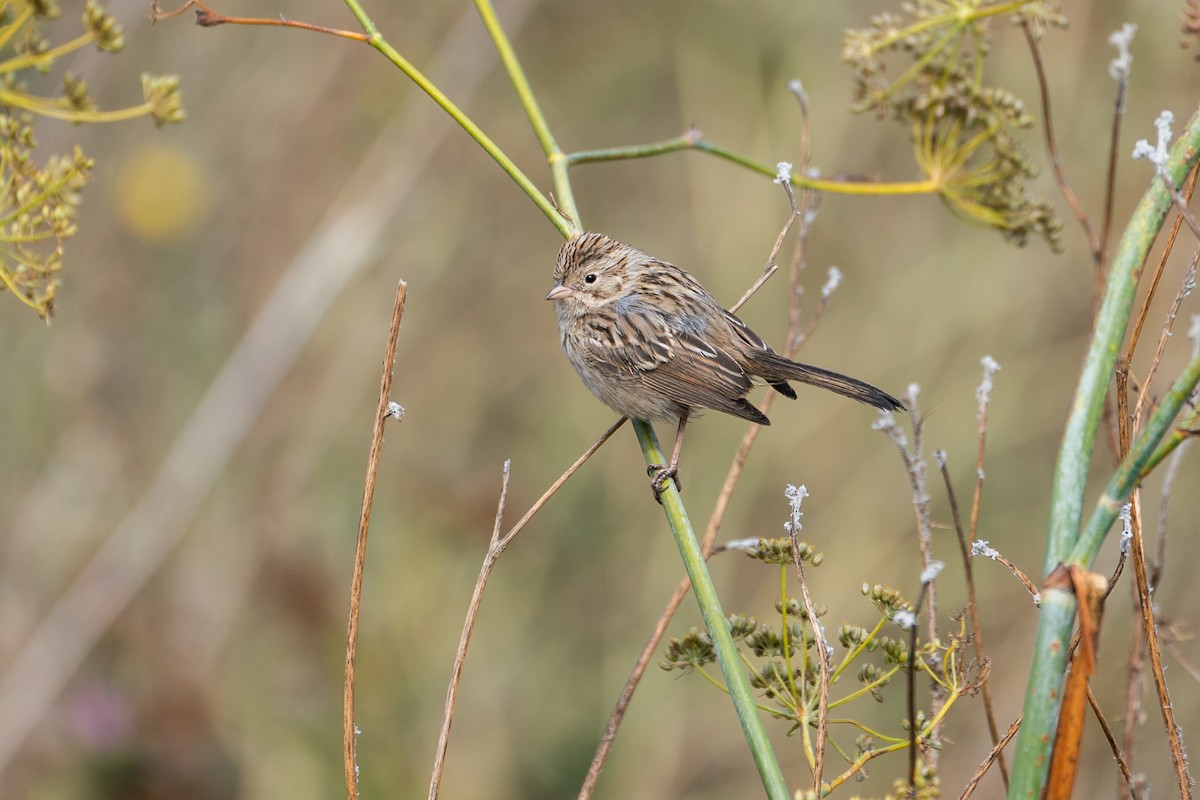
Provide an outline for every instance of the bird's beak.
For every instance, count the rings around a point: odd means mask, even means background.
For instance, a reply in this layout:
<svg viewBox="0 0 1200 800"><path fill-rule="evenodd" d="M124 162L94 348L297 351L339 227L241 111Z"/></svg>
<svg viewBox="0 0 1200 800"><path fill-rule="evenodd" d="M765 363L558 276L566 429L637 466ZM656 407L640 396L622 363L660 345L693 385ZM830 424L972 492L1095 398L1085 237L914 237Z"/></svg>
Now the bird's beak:
<svg viewBox="0 0 1200 800"><path fill-rule="evenodd" d="M545 297L545 300L549 301L551 300L556 301L564 299L574 294L574 290L561 284L555 284Z"/></svg>

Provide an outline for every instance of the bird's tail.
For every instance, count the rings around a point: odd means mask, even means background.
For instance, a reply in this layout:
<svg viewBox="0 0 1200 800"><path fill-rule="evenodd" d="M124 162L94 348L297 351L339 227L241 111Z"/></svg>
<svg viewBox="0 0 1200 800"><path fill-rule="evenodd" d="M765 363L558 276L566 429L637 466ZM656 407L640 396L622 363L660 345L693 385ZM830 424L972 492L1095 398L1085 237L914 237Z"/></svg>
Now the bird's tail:
<svg viewBox="0 0 1200 800"><path fill-rule="evenodd" d="M885 392L863 381L835 372L789 360L773 352L756 354L755 371L784 394L794 398L795 394L785 382L794 380L828 390L883 410L892 411L905 409L902 402Z"/></svg>

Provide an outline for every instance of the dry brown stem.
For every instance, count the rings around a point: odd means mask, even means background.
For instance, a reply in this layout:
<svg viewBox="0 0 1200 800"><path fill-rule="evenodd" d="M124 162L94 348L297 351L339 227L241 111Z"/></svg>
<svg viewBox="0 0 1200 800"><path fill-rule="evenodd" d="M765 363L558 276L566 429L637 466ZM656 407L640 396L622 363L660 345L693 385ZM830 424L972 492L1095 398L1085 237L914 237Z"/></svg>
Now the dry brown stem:
<svg viewBox="0 0 1200 800"><path fill-rule="evenodd" d="M343 707L343 736L345 781L349 800L356 800L358 794L357 787L356 728L354 723L355 673L361 594L368 531L386 423L393 415L389 410L396 346L406 299L407 285L402 279L397 286L380 382L380 392L373 427L357 535L351 587L346 647Z"/></svg>

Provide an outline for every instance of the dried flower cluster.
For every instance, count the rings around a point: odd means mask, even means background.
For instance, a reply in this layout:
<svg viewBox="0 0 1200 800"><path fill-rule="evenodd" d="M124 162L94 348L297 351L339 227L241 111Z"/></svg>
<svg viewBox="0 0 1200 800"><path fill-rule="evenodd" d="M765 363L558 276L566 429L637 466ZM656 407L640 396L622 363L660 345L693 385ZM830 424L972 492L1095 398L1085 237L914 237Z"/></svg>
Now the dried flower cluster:
<svg viewBox="0 0 1200 800"><path fill-rule="evenodd" d="M5 4L0 18L0 203L0 291L7 290L45 319L53 314L64 242L75 233L75 212L93 163L77 148L69 155L52 155L42 164L35 157L35 121L40 115L80 123L114 121L149 115L158 124L179 121L184 117L177 77L142 75L143 105L109 112L98 111L89 97L85 81L69 73L64 74L61 94L55 98L31 94L20 78L24 71L48 72L56 60L89 44L113 54L124 46L123 27L95 0L87 0L82 15L83 33L70 41L55 46L44 36L38 23L61 15L55 0L33 0L23 4Z"/></svg>
<svg viewBox="0 0 1200 800"><path fill-rule="evenodd" d="M936 186L949 207L966 218L998 228L1007 238L1023 245L1031 234L1040 235L1058 250L1061 227L1046 199L1030 195L1025 182L1037 173L1012 131L1030 127L1035 120L1018 97L1004 89L983 83L983 63L990 47L989 21L1003 15L1024 26L1037 38L1049 27L1065 27L1066 21L1054 1L1000 2L914 0L903 4L901 14L887 12L874 16L869 27L847 31L841 58L854 69L855 110L897 120L909 127L918 167ZM888 79L886 56L897 54L912 61L897 78Z"/></svg>

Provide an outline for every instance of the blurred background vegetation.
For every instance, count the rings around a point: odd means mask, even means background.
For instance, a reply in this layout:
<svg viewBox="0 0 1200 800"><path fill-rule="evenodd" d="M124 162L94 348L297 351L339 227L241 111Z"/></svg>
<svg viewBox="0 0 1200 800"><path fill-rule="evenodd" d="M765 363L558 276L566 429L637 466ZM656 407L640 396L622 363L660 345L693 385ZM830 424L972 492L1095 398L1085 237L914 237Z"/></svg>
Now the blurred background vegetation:
<svg viewBox="0 0 1200 800"><path fill-rule="evenodd" d="M0 796L47 798L325 798L342 794L340 732L345 611L363 473L393 292L400 278L410 283L392 396L408 413L388 429L369 545L359 657L358 717L363 796L414 796L424 793L461 618L491 529L503 460L512 458L511 521L613 420L560 357L552 309L542 300L561 237L470 139L370 48L296 31L147 22L145 0L109 3L127 30L122 56L83 51L68 62L103 106L133 105L141 71L179 73L190 119L179 127L39 125L45 153L80 145L96 161L50 327L1 295L0 632L0 699L14 697L12 664L95 554L121 530L147 580L118 612L43 705L28 736L0 713L0 743L10 751ZM984 354L998 360L980 535L1036 577L1041 563L1051 469L1090 325L1093 273L1085 242L1044 170L1035 187L1054 200L1066 222L1061 256L1036 239L1022 249L955 217L935 198L823 198L811 238L806 298L810 309L832 264L847 278L800 358L861 377L898 394L919 382L929 451L945 448L961 499L974 481L975 395ZM499 561L468 658L443 789L445 798L562 798L576 792L618 691L682 569L631 432L623 429L550 503ZM917 179L905 130L849 111L851 80L839 57L844 32L888 3L666 3L511 0L497 5L559 142L567 151L653 141L699 126L707 137L766 163L799 160L799 115L786 83L800 78L811 99L814 165L890 181ZM915 597L920 568L907 475L890 441L870 429L874 414L826 393L803 391L797 403L777 402L723 529L722 538L781 535L787 483L807 484L804 537L826 556L810 580L831 626L875 621L860 584L887 583ZM572 175L585 224L687 267L729 304L758 276L788 207L771 181L696 152L647 160L577 167ZM1113 93L1108 34L1130 20L1138 24L1116 204L1118 228L1150 177L1147 165L1123 158L1164 107L1185 119L1195 107L1200 67L1178 44L1179 3L1067 3L1070 30L1049 32L1043 46L1064 165L1090 213L1100 216ZM600 784L598 797L726 797L757 792L757 779L728 701L703 681L652 669L639 690ZM448 3L376 3L367 9L395 46L436 81L545 188L542 156L472 7ZM181 488L212 464L187 450L167 458L198 404L277 286L294 276L331 219L343 226L318 271L344 273L293 309L312 327L262 371L266 408L234 402L227 418L252 408L246 434L194 497ZM1020 712L1036 611L1022 588L997 564L976 565L1001 726ZM1199 556L1200 474L1193 457L1176 484L1166 568L1155 597L1183 655L1196 659L1193 566ZM745 424L714 413L690 430L681 468L689 511L702 528ZM1113 718L1122 710L1132 602L1124 585L1110 599L1095 690ZM942 785L954 796L990 748L979 699L964 700L950 716ZM778 591L774 569L726 554L711 564L727 610L767 615ZM1036 81L1020 30L997 24L989 78L1037 107ZM303 0L277 5L230 0L219 10L354 28L341 4ZM1149 697L1135 764L1155 787L1174 783L1153 699ZM781 340L786 322L786 281L779 275L741 313L768 340ZM1116 767L1094 723L1078 796L1116 791ZM966 604L952 532L938 530L943 613ZM1200 691L1172 656L1168 672L1183 730L1195 737ZM139 532L129 518L167 465L162 523ZM852 714L894 731L905 711L898 683L882 707L863 699ZM880 794L905 767L903 755L875 762L862 792ZM780 725L776 746L794 787L808 785L807 770ZM1183 275L1185 246L1149 319L1156 325ZM701 623L689 599L671 629L676 636ZM1168 355L1165 382L1188 352L1181 335ZM1025 137L1035 163L1046 162L1040 134ZM193 442L224 437L221 416ZM1146 492L1147 519L1157 514L1157 479ZM936 491L934 519L949 523L947 503ZM1098 475L1114 461L1099 445ZM375 224L355 228L365 203ZM995 773L980 796L1000 796Z"/></svg>

